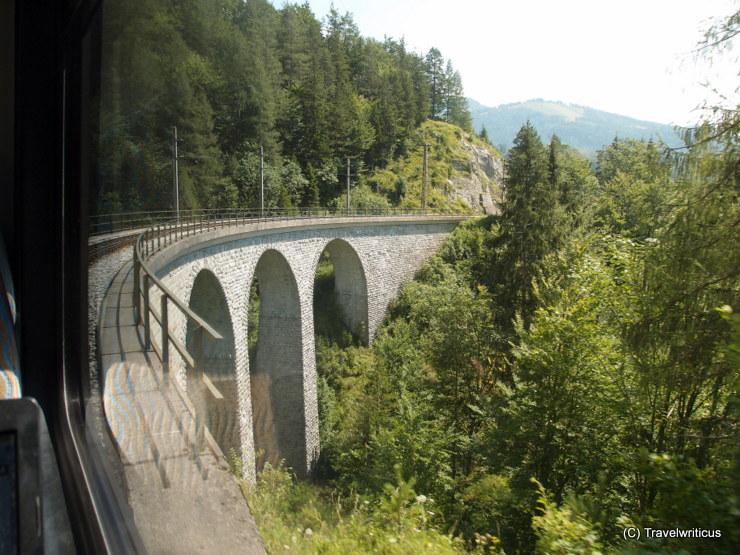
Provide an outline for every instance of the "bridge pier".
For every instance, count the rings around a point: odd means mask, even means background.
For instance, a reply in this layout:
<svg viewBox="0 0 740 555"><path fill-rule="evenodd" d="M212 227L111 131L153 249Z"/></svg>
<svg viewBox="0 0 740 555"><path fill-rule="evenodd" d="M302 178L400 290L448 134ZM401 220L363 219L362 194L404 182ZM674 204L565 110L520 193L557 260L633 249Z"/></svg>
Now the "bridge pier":
<svg viewBox="0 0 740 555"><path fill-rule="evenodd" d="M384 317L389 302L460 221L459 217L430 217L424 220L413 218L339 218L330 220L259 223L214 230L182 239L153 256L148 263L161 281L180 299L191 299L191 306L199 306L207 322L219 321L219 314L231 317L230 323L223 319L222 326L231 327L231 334L221 332L230 348L204 347L214 380L230 372L235 377L221 386L235 392L229 406L236 429L224 432L223 445L236 441L240 447L247 478L253 481L266 460L275 466L283 458L298 476L309 476L319 456L318 416L313 313L314 278L322 251L327 250L335 267L335 290L347 326L366 343L370 344ZM248 349L249 328L247 319L251 282L256 277L259 284L261 303L256 355L250 364ZM190 332L183 316L175 315L170 323L174 333L184 344ZM207 268L219 287L197 284L202 269ZM183 361L173 360L171 364L184 386L185 372ZM212 294L220 289L222 297Z"/></svg>
<svg viewBox="0 0 740 555"><path fill-rule="evenodd" d="M303 336L301 306L296 282L289 264L283 255L272 249L263 253L254 271L259 287L260 307L259 326L254 364L250 369L253 430L257 472L261 471L265 463L269 463L275 468L282 460L299 475L304 476L308 469L303 374L303 341L312 339Z"/></svg>

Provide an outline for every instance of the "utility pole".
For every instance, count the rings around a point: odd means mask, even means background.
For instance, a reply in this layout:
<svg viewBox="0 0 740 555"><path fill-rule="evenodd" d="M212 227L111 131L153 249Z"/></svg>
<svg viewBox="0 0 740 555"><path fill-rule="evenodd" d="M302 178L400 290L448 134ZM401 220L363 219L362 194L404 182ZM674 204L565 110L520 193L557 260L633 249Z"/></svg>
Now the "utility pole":
<svg viewBox="0 0 740 555"><path fill-rule="evenodd" d="M178 146L177 127L173 126L173 182L174 208L176 217L179 221L180 214L179 201L179 182L178 159Z"/></svg>
<svg viewBox="0 0 740 555"><path fill-rule="evenodd" d="M427 181L428 173L428 148L430 145L426 143L422 145L424 148L423 175L422 192L422 203L425 213L427 208L428 202L428 185Z"/></svg>
<svg viewBox="0 0 740 555"><path fill-rule="evenodd" d="M347 195L347 200L346 205L347 215L349 215L350 211L350 158L347 158L347 175L346 179Z"/></svg>
<svg viewBox="0 0 740 555"><path fill-rule="evenodd" d="M260 216L263 217L264 215L264 150L262 144L260 147Z"/></svg>

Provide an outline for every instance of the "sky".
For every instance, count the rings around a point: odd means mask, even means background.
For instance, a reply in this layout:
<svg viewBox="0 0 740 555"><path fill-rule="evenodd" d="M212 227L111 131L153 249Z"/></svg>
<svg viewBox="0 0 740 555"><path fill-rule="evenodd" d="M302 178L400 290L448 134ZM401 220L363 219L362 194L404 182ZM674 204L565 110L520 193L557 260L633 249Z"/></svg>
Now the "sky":
<svg viewBox="0 0 740 555"><path fill-rule="evenodd" d="M695 108L705 100L715 100L711 90L700 84L709 82L737 105L740 40L736 40L734 52L712 68L694 62L693 51L714 17L728 15L740 8L740 0L356 0L307 0L314 14L321 20L328 12L331 4L342 14L350 12L362 35L382 40L387 36L397 39L404 38L408 49L424 54L434 45L461 73L466 95L490 107L537 98L581 105L653 122L682 125L694 124L700 117ZM273 0L274 5L280 8L281 0Z"/></svg>

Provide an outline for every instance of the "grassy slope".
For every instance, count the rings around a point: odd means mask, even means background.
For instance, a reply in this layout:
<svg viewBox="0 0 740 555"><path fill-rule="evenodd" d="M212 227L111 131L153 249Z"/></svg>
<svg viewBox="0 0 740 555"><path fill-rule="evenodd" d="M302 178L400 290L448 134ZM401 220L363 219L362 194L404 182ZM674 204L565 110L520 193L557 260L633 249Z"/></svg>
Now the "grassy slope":
<svg viewBox="0 0 740 555"><path fill-rule="evenodd" d="M448 210L458 213L473 213L469 206L452 195L452 187L448 180L456 176L470 176L470 169L454 169L470 167L470 157L460 144L462 137L468 142L488 149L495 157L503 156L491 146L473 135L468 134L458 127L444 122L430 120L421 125L406 156L398 160L391 161L385 169L377 169L367 180L372 189L391 199L397 194L397 183L400 177L405 181L406 193L400 200L399 205L403 207L421 207L424 149L422 143L429 143L428 160L428 171L430 187L429 204L431 209ZM490 185L496 194L496 186L492 181Z"/></svg>

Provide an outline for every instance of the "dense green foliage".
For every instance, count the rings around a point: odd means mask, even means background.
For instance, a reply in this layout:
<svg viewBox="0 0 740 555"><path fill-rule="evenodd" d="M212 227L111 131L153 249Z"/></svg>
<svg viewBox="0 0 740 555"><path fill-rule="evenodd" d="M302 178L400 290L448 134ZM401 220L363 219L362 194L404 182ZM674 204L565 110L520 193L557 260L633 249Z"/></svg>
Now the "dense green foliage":
<svg viewBox="0 0 740 555"><path fill-rule="evenodd" d="M738 413L738 357L740 266L737 229L740 182L738 147L739 111L720 110L686 136L689 147L676 153L651 142L617 138L599 152L595 171L555 136L546 147L529 123L523 126L507 158L506 196L500 216L463 223L395 301L371 348L334 340L320 337L317 348L322 422L322 473L338 492L354 492L374 500L399 479L414 481L415 493L434 499L438 510L430 525L464 540L466 548L540 553L667 552L727 553L740 541ZM625 538L622 531L629 526L657 529L721 531L721 538Z"/></svg>
<svg viewBox="0 0 740 555"><path fill-rule="evenodd" d="M327 205L342 194L347 157L352 159L353 184L362 186L373 169L383 168L417 146L416 128L428 118L446 121L473 132L459 73L433 48L426 57L407 50L404 42L390 39L380 42L362 37L350 16L332 9L323 22L319 22L306 4L286 4L278 10L265 0L153 0L146 2L111 2L104 5L101 89L98 143L100 164L93 208L96 213L173 207L172 126L178 127L180 203L182 208L252 207L258 204L260 145L264 148L267 167L265 174L265 206L272 207ZM387 198L372 198L372 191L364 187L364 202L388 202ZM396 203L404 196L400 189Z"/></svg>
<svg viewBox="0 0 740 555"><path fill-rule="evenodd" d="M323 471L340 491L379 495L385 485L395 483L394 468L415 479L415 490L436 500L440 513L434 523L442 532L459 534L473 550L486 535L507 552L672 551L679 548L722 554L739 540L736 343L739 272L736 226L738 181L735 129L729 130L706 144L699 141L718 126L706 123L690 151L666 162L654 144L617 139L598 155L602 163L593 175L555 138L547 150L531 127L525 124L508 159L507 198L500 217L463 223L395 302L371 349L321 339L317 353L321 380ZM722 530L721 539L646 539L626 544L621 530L632 523L643 527ZM642 186L624 193L637 200L620 205L625 218L604 217L615 175ZM579 202L568 202L568 191L578 191ZM654 188L661 194L643 195Z"/></svg>
<svg viewBox="0 0 740 555"><path fill-rule="evenodd" d="M740 172L738 109L717 109L709 120L687 134L688 149L670 152L659 143L617 138L598 152L595 169L555 135L545 144L528 122L521 128L507 157L505 193L500 216L464 222L395 300L371 347L364 346L339 324L330 260L322 259L316 281L315 319L321 444L320 487L293 481L284 469L265 469L255 490L246 491L271 552L445 552L453 550L560 553L691 551L722 554L740 543L738 400L740 250L738 243ZM430 207L464 209L444 195L449 178L465 172L460 140L483 145L487 137L473 138L459 75L434 47L424 56L407 51L403 41L363 39L350 16L333 11L320 23L306 5L287 4L278 10L265 0L157 0L105 4L99 130L99 187L93 202L98 213L172 206L171 129L179 129L181 203L182 207L248 207L256 204L260 145L266 152L266 206L343 205L345 158L353 159L354 207L419 206L424 144L433 144L429 162ZM721 539L623 539L623 526L722 530ZM738 28L737 14L708 35L708 45ZM258 284L252 284L250 330L258 327Z"/></svg>
<svg viewBox="0 0 740 555"><path fill-rule="evenodd" d="M256 515L265 546L270 554L321 553L341 555L352 553L405 554L412 553L444 554L464 551L461 540L439 532L430 523L434 507L432 500L415 494L412 481L399 480L396 486L387 486L380 495L371 497L352 494L345 497L340 493L293 481L289 473L281 468L271 468L268 463L256 488L250 488L246 483L242 484L244 494Z"/></svg>

